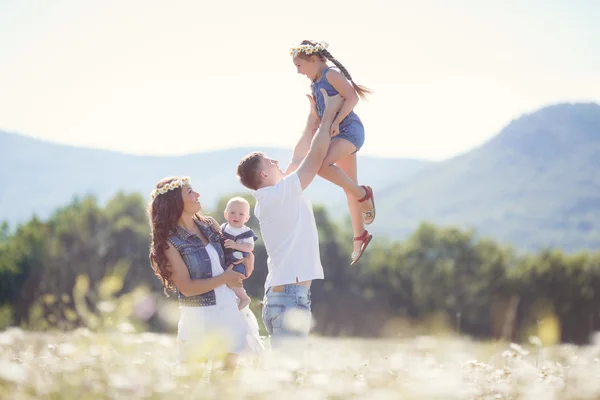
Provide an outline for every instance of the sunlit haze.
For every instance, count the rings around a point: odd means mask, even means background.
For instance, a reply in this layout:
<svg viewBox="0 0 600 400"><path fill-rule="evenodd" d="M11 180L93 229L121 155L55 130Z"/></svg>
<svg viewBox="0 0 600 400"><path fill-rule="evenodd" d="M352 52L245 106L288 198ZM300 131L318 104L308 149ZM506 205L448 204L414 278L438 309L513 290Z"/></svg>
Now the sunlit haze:
<svg viewBox="0 0 600 400"><path fill-rule="evenodd" d="M110 149L129 153L172 155L243 146L271 146L292 147L302 129L308 109L309 80L297 74L287 50L303 39L324 40L357 81L375 91L369 102L360 102L356 110L366 126L366 141L361 154L432 159L444 159L479 145L513 119L551 103L600 100L600 3L593 1L408 1L352 0L287 2L279 1L100 1L0 1L0 129L65 144Z"/></svg>

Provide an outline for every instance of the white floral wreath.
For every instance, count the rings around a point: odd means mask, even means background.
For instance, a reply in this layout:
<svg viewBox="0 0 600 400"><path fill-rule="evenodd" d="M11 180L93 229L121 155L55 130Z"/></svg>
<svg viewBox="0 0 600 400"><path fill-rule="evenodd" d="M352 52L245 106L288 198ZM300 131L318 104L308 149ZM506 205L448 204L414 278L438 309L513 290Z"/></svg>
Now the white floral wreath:
<svg viewBox="0 0 600 400"><path fill-rule="evenodd" d="M304 44L290 48L290 56L296 57L299 53L303 53L309 55L319 52L328 48L329 44L326 42L316 42L314 45L310 44Z"/></svg>
<svg viewBox="0 0 600 400"><path fill-rule="evenodd" d="M191 183L191 177L180 177L165 185L159 188L154 189L151 193L151 199L154 200L158 195L167 193L169 191L186 185Z"/></svg>

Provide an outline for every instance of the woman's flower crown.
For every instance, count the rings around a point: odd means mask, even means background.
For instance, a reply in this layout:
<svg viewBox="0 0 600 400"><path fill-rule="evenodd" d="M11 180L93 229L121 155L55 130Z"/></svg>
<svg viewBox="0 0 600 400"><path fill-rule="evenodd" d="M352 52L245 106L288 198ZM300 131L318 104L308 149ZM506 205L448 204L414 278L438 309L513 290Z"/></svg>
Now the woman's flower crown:
<svg viewBox="0 0 600 400"><path fill-rule="evenodd" d="M167 193L169 191L186 185L191 183L191 177L180 177L165 185L159 188L154 189L151 193L151 199L154 200L158 195Z"/></svg>
<svg viewBox="0 0 600 400"><path fill-rule="evenodd" d="M326 42L317 42L314 44L303 44L290 48L290 56L296 57L299 53L303 53L309 55L319 52L328 48L329 44Z"/></svg>

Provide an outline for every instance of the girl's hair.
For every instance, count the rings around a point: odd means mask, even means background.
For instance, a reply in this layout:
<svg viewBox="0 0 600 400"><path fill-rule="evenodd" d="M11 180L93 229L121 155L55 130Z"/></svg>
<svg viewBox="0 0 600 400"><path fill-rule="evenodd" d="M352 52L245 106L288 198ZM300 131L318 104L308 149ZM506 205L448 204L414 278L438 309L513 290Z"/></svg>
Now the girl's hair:
<svg viewBox="0 0 600 400"><path fill-rule="evenodd" d="M157 196L149 205L147 210L151 229L150 247L149 256L150 262L155 274L164 286L164 291L167 296L169 291L177 291L172 278L165 252L169 246L168 238L175 233L177 224L179 219L183 213L184 205L181 193L183 187L179 187ZM218 224L211 218L196 214L195 218L211 227L215 233L221 234ZM169 184L180 177L168 177L159 181L156 186L157 189Z"/></svg>
<svg viewBox="0 0 600 400"><path fill-rule="evenodd" d="M331 61L343 74L346 78L349 81L360 98L366 99L367 95L373 93L370 89L361 85L355 83L347 69L334 57L332 55L327 49L324 49L310 55L300 52L297 56L301 58L307 60L313 55L318 56L320 60L325 62L327 60ZM317 44L317 42L309 40L303 40L300 45L311 45L313 46Z"/></svg>

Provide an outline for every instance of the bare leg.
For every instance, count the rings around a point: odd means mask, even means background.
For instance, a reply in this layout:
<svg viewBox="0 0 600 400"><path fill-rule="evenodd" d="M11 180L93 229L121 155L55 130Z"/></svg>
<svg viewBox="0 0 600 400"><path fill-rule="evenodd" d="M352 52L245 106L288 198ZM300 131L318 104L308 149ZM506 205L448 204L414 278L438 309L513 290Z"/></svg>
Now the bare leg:
<svg viewBox="0 0 600 400"><path fill-rule="evenodd" d="M319 175L324 178L341 187L346 194L351 217L354 237L359 237L365 232L362 211L369 211L373 205L372 201L365 201L361 203L357 200L367 195L365 191L357 182L357 158L354 145L348 141L340 138L332 141ZM364 241L353 240L353 249L354 253L359 253Z"/></svg>
<svg viewBox="0 0 600 400"><path fill-rule="evenodd" d="M362 217L360 204L354 196L346 191L345 191L347 198L348 205L351 218L354 237L361 236L365 229ZM356 152L338 161L339 168L351 179L355 182L357 182L357 161ZM362 242L358 241L354 241L353 250L355 252L359 252Z"/></svg>
<svg viewBox="0 0 600 400"><path fill-rule="evenodd" d="M356 153L352 153L357 149L354 145L345 139L340 138L332 141L322 166L318 173L318 175L342 188L348 196L352 196L356 200L360 199L366 195L365 189L358 185L356 177ZM336 164L353 155L354 163L354 178L352 178ZM373 206L373 202L371 200L361 203L357 203L360 211L369 211ZM362 214L358 213L358 217L362 222ZM351 212L353 220L355 219Z"/></svg>
<svg viewBox="0 0 600 400"><path fill-rule="evenodd" d="M238 306L239 310L241 310L250 304L251 300L251 299L247 294L244 288L242 287L234 287L236 288L232 288L232 289L240 301Z"/></svg>
<svg viewBox="0 0 600 400"><path fill-rule="evenodd" d="M351 155L356 149L355 145L344 139L337 139L332 141L322 166L318 173L322 177L342 188L346 192L356 198L361 198L365 194L364 190L339 167L335 164L339 161Z"/></svg>

